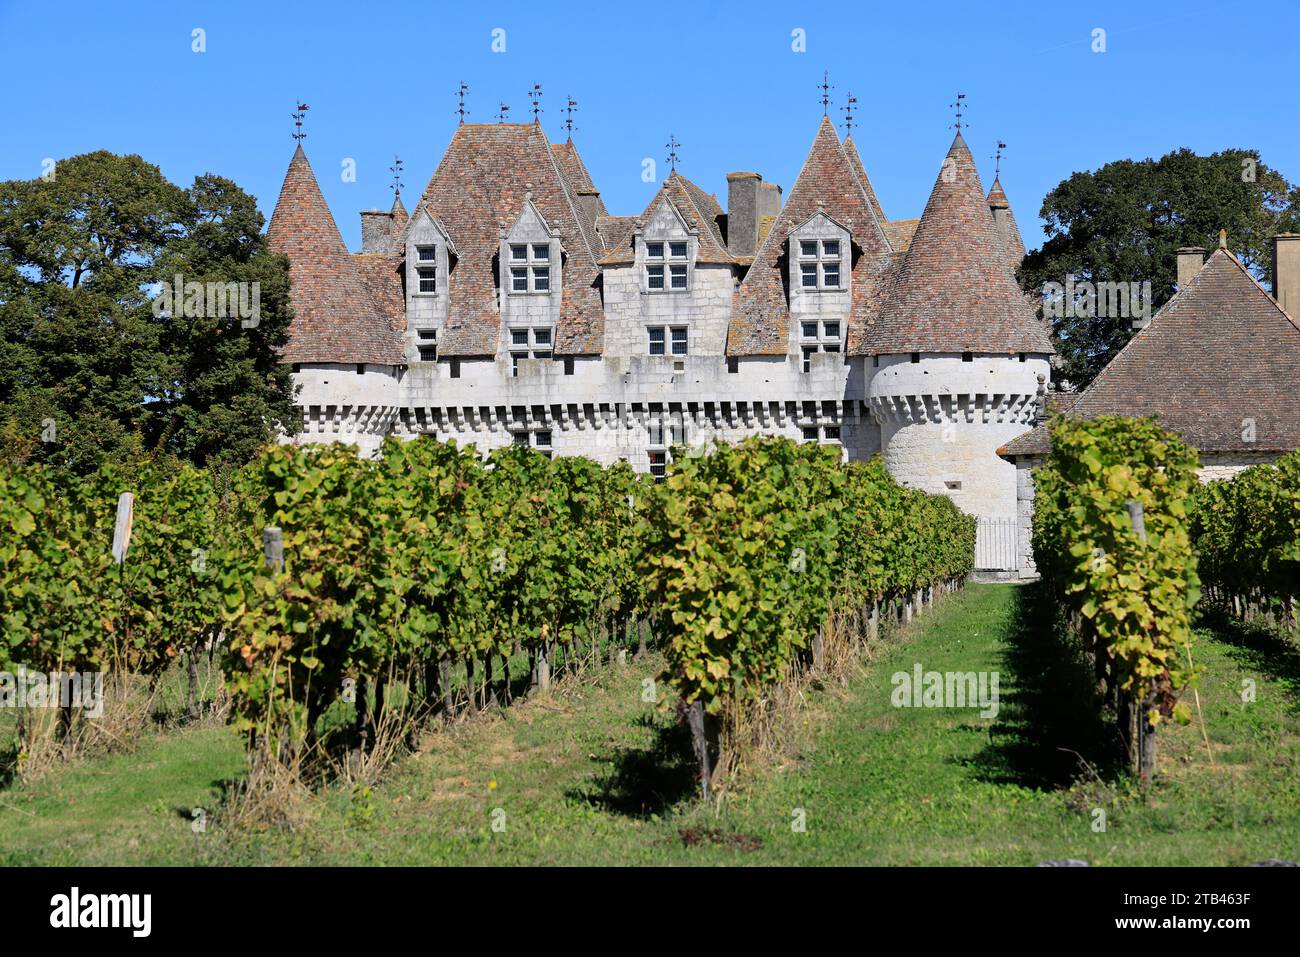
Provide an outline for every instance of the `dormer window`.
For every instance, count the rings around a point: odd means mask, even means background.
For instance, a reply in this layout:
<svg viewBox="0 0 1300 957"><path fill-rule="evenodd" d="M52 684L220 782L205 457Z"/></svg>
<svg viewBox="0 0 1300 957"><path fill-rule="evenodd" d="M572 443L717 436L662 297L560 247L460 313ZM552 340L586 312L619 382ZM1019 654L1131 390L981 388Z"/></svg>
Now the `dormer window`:
<svg viewBox="0 0 1300 957"><path fill-rule="evenodd" d="M799 255L800 287L808 291L841 289L842 243L838 240L813 240L799 241Z"/></svg>
<svg viewBox="0 0 1300 957"><path fill-rule="evenodd" d="M510 244L510 290L512 294L549 293L551 289L550 262L550 245L545 243Z"/></svg>
<svg viewBox="0 0 1300 957"><path fill-rule="evenodd" d="M689 287L689 243L684 240L679 241L647 241L646 246L646 288L651 291L686 291Z"/></svg>

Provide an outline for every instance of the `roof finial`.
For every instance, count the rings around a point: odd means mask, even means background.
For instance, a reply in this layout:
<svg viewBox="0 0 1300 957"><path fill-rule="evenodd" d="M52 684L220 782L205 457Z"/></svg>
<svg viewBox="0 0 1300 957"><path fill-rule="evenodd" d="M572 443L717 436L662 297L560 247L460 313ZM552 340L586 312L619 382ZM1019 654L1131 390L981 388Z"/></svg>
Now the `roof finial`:
<svg viewBox="0 0 1300 957"><path fill-rule="evenodd" d="M949 127L957 129L959 136L964 124L962 120L964 101L967 95L959 92L955 103L949 105L950 108L955 110L956 120L954 124Z"/></svg>
<svg viewBox="0 0 1300 957"><path fill-rule="evenodd" d="M504 103L499 103L499 110L497 117L499 123L504 123L508 116L510 107Z"/></svg>
<svg viewBox="0 0 1300 957"><path fill-rule="evenodd" d="M303 120L305 113L309 110L309 106L304 102L299 102L296 107L296 111L292 115L295 122L296 132L290 135L301 144L301 140L308 135L302 132Z"/></svg>
<svg viewBox="0 0 1300 957"><path fill-rule="evenodd" d="M1219 232L1219 248L1227 250L1227 233L1225 228L1221 228Z"/></svg>
<svg viewBox="0 0 1300 957"><path fill-rule="evenodd" d="M997 150L995 156L995 180L1000 176L1000 160L1002 155L1002 151L1007 147L1007 144L999 139L997 143Z"/></svg>
<svg viewBox="0 0 1300 957"><path fill-rule="evenodd" d="M666 146L669 150L667 160L670 164L670 172L675 172L676 164L679 160L677 149L681 144L675 139L675 135L670 134L670 139Z"/></svg>
<svg viewBox="0 0 1300 957"><path fill-rule="evenodd" d="M458 108L456 112L459 116L459 125L463 125L465 121L465 117L470 112L466 109L465 102L465 97L469 90L468 85L462 80L459 85L459 90L457 91L458 103Z"/></svg>
<svg viewBox="0 0 1300 957"><path fill-rule="evenodd" d="M539 124L539 114L544 111L540 106L540 101L543 90L540 83L534 83L532 87L528 92L531 102L531 111L534 116L534 122Z"/></svg>
<svg viewBox="0 0 1300 957"><path fill-rule="evenodd" d="M828 116L829 106L830 101L829 94L829 90L834 88L828 81L828 71L824 71L823 83L818 85L818 89L822 92L819 101L823 106L824 116Z"/></svg>
<svg viewBox="0 0 1300 957"><path fill-rule="evenodd" d="M573 122L573 113L576 111L578 104L570 95L566 95L566 106L562 109L567 115L565 122L568 138L571 142L572 133L575 128Z"/></svg>
<svg viewBox="0 0 1300 957"><path fill-rule="evenodd" d="M857 102L857 98L849 91L846 100L846 105L841 108L845 115L845 119L844 123L846 130L846 138L851 137L851 133L853 122L853 112Z"/></svg>
<svg viewBox="0 0 1300 957"><path fill-rule="evenodd" d="M390 170L393 174L393 183L390 188L394 190L396 197L399 198L403 184L401 178L404 164L400 157L395 154L394 165L390 166Z"/></svg>

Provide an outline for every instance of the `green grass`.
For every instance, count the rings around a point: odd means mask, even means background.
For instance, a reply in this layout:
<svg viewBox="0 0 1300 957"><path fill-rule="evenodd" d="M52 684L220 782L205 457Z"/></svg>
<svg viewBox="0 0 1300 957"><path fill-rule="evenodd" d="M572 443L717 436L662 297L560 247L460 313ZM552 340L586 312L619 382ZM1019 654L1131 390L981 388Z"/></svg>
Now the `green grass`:
<svg viewBox="0 0 1300 957"><path fill-rule="evenodd" d="M1160 780L1145 798L1124 772L1114 730L1091 706L1088 673L1074 648L1057 635L1031 587L971 586L889 641L886 651L843 688L812 692L800 749L779 765L755 772L717 809L695 803L687 742L667 707L642 702L642 682L658 668L655 660L604 669L587 681L429 736L422 751L399 762L369 795L330 788L313 803L310 824L295 831L243 832L213 820L205 833L192 832L188 809L218 802L220 786L243 768L238 741L227 729L201 728L157 734L131 754L75 764L34 784L0 791L0 863L708 864L1025 864L1071 856L1097 864L1241 864L1273 857L1300 859L1300 652L1279 638L1214 621L1201 630L1195 654L1206 670L1199 694L1214 757L1212 766L1197 722L1160 734ZM1002 709L993 721L967 710L892 707L890 676L920 662L927 671L998 671ZM1256 701L1242 703L1242 679L1255 681ZM1104 833L1092 829L1097 808L1107 815ZM493 831L493 811L504 811L504 830ZM807 830L790 827L801 809Z"/></svg>

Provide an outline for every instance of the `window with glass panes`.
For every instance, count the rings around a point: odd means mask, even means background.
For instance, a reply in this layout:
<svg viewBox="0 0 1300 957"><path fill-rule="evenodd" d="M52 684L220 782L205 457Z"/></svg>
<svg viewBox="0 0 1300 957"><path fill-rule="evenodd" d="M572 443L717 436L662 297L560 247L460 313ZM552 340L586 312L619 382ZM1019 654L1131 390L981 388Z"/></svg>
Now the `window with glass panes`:
<svg viewBox="0 0 1300 957"><path fill-rule="evenodd" d="M437 290L437 247L432 245L417 245L415 249L416 253L416 263L415 268L418 294L435 294Z"/></svg>
<svg viewBox="0 0 1300 957"><path fill-rule="evenodd" d="M669 326L648 327L649 356L662 356L670 354L674 356L688 356L689 340L688 328L684 326Z"/></svg>
<svg viewBox="0 0 1300 957"><path fill-rule="evenodd" d="M552 357L552 349L553 333L550 327L509 328L512 376L517 376L518 360L528 358L548 359Z"/></svg>
<svg viewBox="0 0 1300 957"><path fill-rule="evenodd" d="M798 241L798 262L801 288L809 291L822 290L838 290L842 288L842 242L837 239L809 239Z"/></svg>
<svg viewBox="0 0 1300 957"><path fill-rule="evenodd" d="M684 240L655 241L646 242L646 289L650 291L682 291L689 289L688 269L689 243Z"/></svg>
<svg viewBox="0 0 1300 957"><path fill-rule="evenodd" d="M416 342L420 361L437 361L437 330L416 330Z"/></svg>
<svg viewBox="0 0 1300 957"><path fill-rule="evenodd" d="M811 356L818 352L841 353L842 325L841 320L803 320L800 324L800 345L804 372L809 372L811 368Z"/></svg>
<svg viewBox="0 0 1300 957"><path fill-rule="evenodd" d="M512 243L509 247L509 260L510 292L514 294L547 293L551 292L551 248L549 243Z"/></svg>

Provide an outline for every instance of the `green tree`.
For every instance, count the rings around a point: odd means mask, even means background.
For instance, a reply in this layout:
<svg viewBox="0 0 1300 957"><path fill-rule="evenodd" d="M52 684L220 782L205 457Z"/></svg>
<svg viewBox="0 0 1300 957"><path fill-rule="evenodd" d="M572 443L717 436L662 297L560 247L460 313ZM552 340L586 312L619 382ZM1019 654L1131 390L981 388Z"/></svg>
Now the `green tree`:
<svg viewBox="0 0 1300 957"><path fill-rule="evenodd" d="M220 460L242 461L273 437L277 424L295 432L297 427L289 370L277 361L277 350L287 341L290 312L287 262L267 249L254 199L229 180L209 174L197 178L188 190L175 186L143 158L97 151L58 162L50 179L0 182L0 379L0 431L9 457L53 462L84 473L103 461L130 461L152 453L176 456L201 465ZM173 287L178 276L185 283L245 284L258 290L256 320L242 321L235 309L218 316L206 298L197 310L180 302L160 310L154 300L163 282Z"/></svg>
<svg viewBox="0 0 1300 957"><path fill-rule="evenodd" d="M1180 247L1199 246L1211 250L1218 245L1220 228L1226 230L1230 250L1263 282L1271 281L1271 238L1279 232L1300 229L1300 190L1261 161L1257 150L1230 149L1203 157L1183 148L1156 159L1115 161L1091 172L1077 172L1048 193L1039 214L1046 223L1047 241L1027 256L1018 273L1023 289L1038 296L1047 282L1064 283L1071 274L1077 281L1151 283L1152 312L1168 301L1176 292L1176 252ZM1067 316L1053 320L1063 378L1082 389L1135 333L1130 318Z"/></svg>

